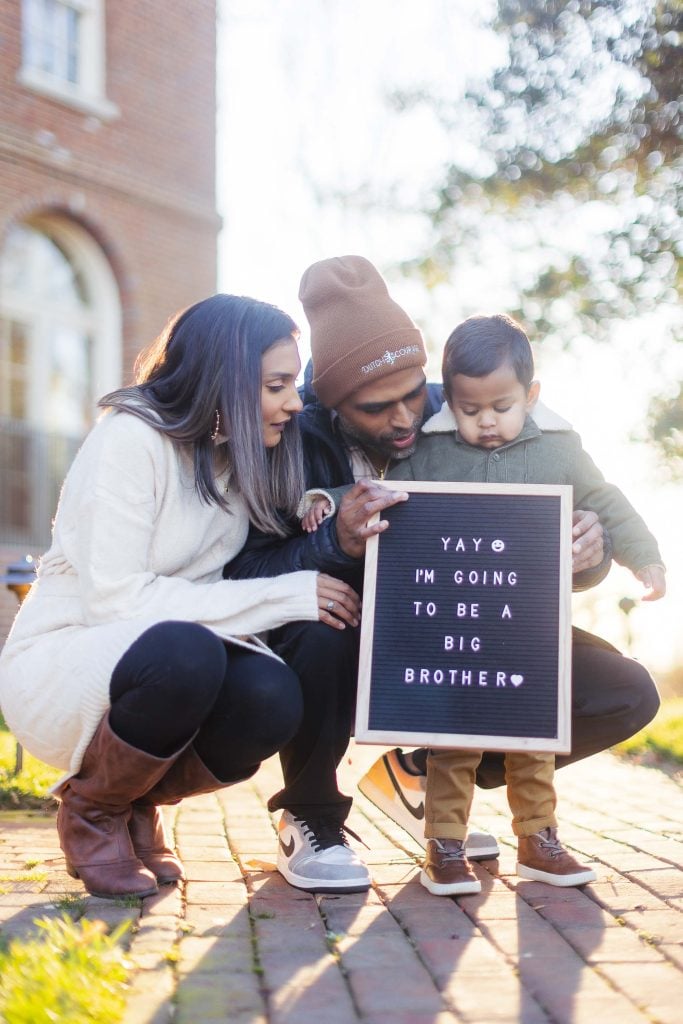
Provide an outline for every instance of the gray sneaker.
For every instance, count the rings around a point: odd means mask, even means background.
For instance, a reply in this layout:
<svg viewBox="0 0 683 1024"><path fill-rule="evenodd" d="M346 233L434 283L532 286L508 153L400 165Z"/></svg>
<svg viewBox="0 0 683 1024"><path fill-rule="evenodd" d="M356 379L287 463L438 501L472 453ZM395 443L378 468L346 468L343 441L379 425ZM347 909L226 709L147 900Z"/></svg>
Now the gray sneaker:
<svg viewBox="0 0 683 1024"><path fill-rule="evenodd" d="M348 845L343 824L333 819L324 817L305 819L296 818L285 809L278 825L278 841L277 868L290 885L303 890L320 893L349 893L366 891L370 886L371 882L368 870L358 856Z"/></svg>

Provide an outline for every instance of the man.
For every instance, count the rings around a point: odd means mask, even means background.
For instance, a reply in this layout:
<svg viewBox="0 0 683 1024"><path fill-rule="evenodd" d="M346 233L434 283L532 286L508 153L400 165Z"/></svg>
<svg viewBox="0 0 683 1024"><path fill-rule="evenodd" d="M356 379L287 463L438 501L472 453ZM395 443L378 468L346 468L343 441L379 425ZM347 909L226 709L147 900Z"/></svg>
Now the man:
<svg viewBox="0 0 683 1024"><path fill-rule="evenodd" d="M313 568L347 580L360 591L362 584L362 558L367 537L388 527L384 520L368 528L370 515L406 498L406 493L386 491L366 478L386 476L393 462L410 457L419 441L420 424L441 406L441 388L426 383L424 342L416 325L390 297L385 282L370 262L359 256L347 256L314 263L303 275L299 295L311 327L312 375L305 385L304 409L299 418L304 445L307 485L318 490L353 484L334 517L325 520L314 534L295 534L284 542L252 530L245 549L226 569L226 575L255 577ZM306 877L309 891L342 891L367 886L345 843L342 829L351 801L332 786L318 805L311 805L309 783L324 766L338 765L349 741L357 671L357 631L345 625L341 610L330 607L323 622L288 625L270 635L270 644L299 675L310 712L301 730L281 756L285 786L270 802L270 810L278 809L285 793L289 807L296 803L295 817L282 831L277 865L284 875ZM575 630L573 649L572 753L557 759L558 767L604 749L634 733L653 718L659 704L656 689L647 671L598 638ZM425 751L390 751L375 764L358 786L373 802L423 844ZM602 529L592 514L576 512L573 533L574 589L590 587L606 574L610 559L603 555ZM502 754L486 753L477 775L477 783L487 788L504 784ZM497 855L494 838L478 834L468 840L468 857Z"/></svg>

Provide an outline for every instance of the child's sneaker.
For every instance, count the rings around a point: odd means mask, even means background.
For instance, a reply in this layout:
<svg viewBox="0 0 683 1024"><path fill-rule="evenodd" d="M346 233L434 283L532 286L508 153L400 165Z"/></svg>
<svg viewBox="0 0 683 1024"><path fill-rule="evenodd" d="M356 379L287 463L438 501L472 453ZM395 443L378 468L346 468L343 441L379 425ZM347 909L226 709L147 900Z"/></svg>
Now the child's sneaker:
<svg viewBox="0 0 683 1024"><path fill-rule="evenodd" d="M426 848L424 831L426 776L422 774L413 774L406 770L402 753L398 747L381 756L371 767L358 783L359 791L393 821L404 829L421 847ZM499 856L499 848L494 836L480 831L470 831L466 841L466 854L469 860L493 859Z"/></svg>
<svg viewBox="0 0 683 1024"><path fill-rule="evenodd" d="M278 825L278 844L277 867L288 883L297 888L311 892L326 893L350 893L367 891L371 883L368 869L348 845L343 824L331 818L325 817L306 819L297 818L285 809Z"/></svg>
<svg viewBox="0 0 683 1024"><path fill-rule="evenodd" d="M426 855L420 879L422 885L435 895L453 895L477 893L481 891L481 884L474 873L465 853L465 845L460 839L427 839L426 846Z"/></svg>
<svg viewBox="0 0 683 1024"><path fill-rule="evenodd" d="M520 877L545 882L553 886L565 887L582 885L595 880L597 876L593 870L582 865L562 847L557 836L557 829L548 827L533 835L518 838L518 852L517 873Z"/></svg>

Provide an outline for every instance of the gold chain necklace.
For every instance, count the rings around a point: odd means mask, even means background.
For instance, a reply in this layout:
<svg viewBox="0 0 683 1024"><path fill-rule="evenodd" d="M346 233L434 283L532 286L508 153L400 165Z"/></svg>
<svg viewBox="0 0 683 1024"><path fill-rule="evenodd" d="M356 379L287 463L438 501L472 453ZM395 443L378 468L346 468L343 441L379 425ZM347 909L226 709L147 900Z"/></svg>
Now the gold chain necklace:
<svg viewBox="0 0 683 1024"><path fill-rule="evenodd" d="M383 480L391 462L391 455L387 460L383 468L378 471L378 479Z"/></svg>

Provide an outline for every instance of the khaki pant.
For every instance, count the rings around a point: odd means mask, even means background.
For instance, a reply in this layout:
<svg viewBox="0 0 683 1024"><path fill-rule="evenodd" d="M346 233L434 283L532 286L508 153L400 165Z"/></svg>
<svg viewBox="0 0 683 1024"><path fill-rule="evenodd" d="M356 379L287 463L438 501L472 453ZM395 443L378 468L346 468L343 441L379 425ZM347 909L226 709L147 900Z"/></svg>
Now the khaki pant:
<svg viewBox="0 0 683 1024"><path fill-rule="evenodd" d="M476 750L430 750L427 760L427 783L425 807L425 838L438 838L465 839L474 790L476 772L483 752ZM555 816L556 796L553 783L555 758L553 754L523 752L505 753L505 773L508 801L512 814L512 828L515 836L528 836L548 827L555 827L557 823Z"/></svg>

